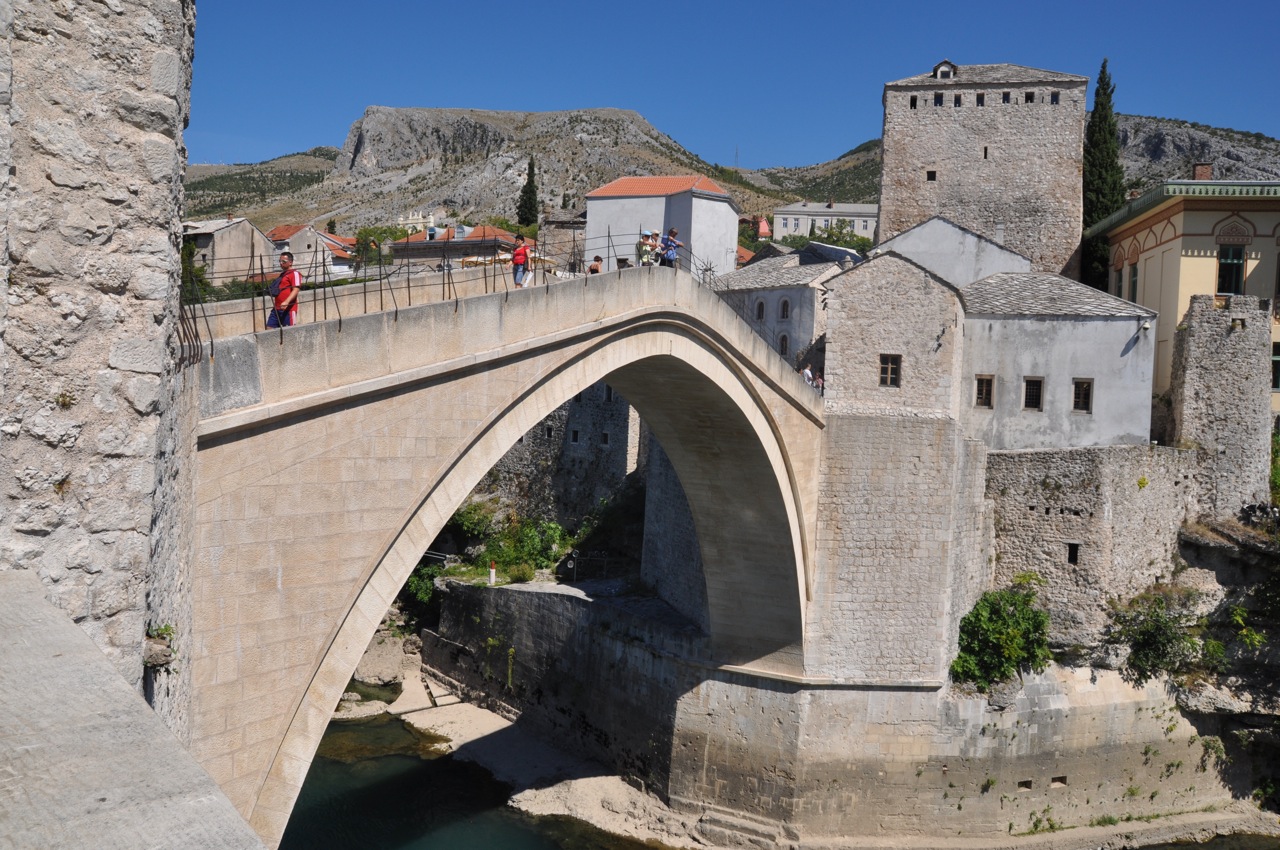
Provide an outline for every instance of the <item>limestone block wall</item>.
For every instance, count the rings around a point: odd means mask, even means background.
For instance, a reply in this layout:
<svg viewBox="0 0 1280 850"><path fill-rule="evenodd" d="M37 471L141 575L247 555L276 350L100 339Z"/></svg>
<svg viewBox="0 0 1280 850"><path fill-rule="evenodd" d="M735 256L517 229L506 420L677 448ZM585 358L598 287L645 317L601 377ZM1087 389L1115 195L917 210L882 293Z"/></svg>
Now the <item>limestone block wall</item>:
<svg viewBox="0 0 1280 850"><path fill-rule="evenodd" d="M131 683L143 680L141 649L148 619L148 585L181 565L184 485L177 477L189 456L182 379L175 371L171 345L177 309L178 229L194 20L193 0L144 0L83 4L14 0L0 7L4 70L2 131L4 206L0 221L9 250L1 265L0 432L4 455L4 509L0 511L0 569L31 569L39 574L52 600L88 632ZM181 583L168 600L152 599L158 615L182 625Z"/></svg>
<svg viewBox="0 0 1280 850"><path fill-rule="evenodd" d="M654 589L661 598L705 631L710 629L706 585L697 535L687 498L669 458L657 440L651 440L646 475L645 527L642 558L642 580Z"/></svg>
<svg viewBox="0 0 1280 850"><path fill-rule="evenodd" d="M1196 453L1155 446L1113 446L1051 450L999 451L987 455L986 495L995 506L995 585L1004 587L1020 572L1035 571L1047 582L1037 593L1050 614L1050 640L1061 647L1098 645L1107 622L1108 599L1128 600L1155 581L1172 577L1181 524L1196 513Z"/></svg>
<svg viewBox="0 0 1280 850"><path fill-rule="evenodd" d="M959 77L944 81L931 79L927 85L886 85L884 94L883 173L881 186L879 235L882 242L938 214L1031 259L1032 270L1071 275L1077 265L1083 210L1081 184L1087 79L1079 77L1032 83L960 83ZM984 94L986 106L976 106L978 94ZM943 104L934 106L934 94L942 94ZM1003 103L1004 92L1010 93L1010 103ZM1026 102L1027 92L1034 94L1033 102Z"/></svg>
<svg viewBox="0 0 1280 850"><path fill-rule="evenodd" d="M1270 408L1271 301L1248 296L1232 296L1217 302L1212 295L1195 295L1175 334L1171 390L1175 445L1197 449L1201 459L1199 509L1204 516L1234 517L1245 503L1268 502L1272 416Z"/></svg>
<svg viewBox="0 0 1280 850"><path fill-rule="evenodd" d="M806 673L868 683L944 682L957 643L959 621L987 586L990 568L985 563L986 510L982 493L983 446L964 437L955 421L940 418L836 415L828 412L819 507L818 564L807 621Z"/></svg>

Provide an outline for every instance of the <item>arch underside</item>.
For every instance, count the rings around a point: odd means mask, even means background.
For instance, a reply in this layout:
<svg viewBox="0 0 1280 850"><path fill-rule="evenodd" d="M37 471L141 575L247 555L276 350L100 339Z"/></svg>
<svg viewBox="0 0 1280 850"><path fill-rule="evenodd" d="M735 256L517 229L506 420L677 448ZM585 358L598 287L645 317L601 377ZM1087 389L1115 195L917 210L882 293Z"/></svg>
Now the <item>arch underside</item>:
<svg viewBox="0 0 1280 850"><path fill-rule="evenodd" d="M702 552L713 654L719 663L802 675L806 559L805 523L784 432L764 395L776 391L737 358L702 332L664 320L619 330L588 344L541 356L553 362L514 365L539 377L517 381L480 371L437 386L409 389L377 403L399 405L410 418L435 407L424 396L446 394L459 399L485 395L475 385L518 387L505 400L487 402L490 413L457 445L438 449L451 455L425 483L415 504L404 511L396 532L371 543L363 578L322 652L266 776L250 819L261 835L279 837L333 708L387 606L433 538L480 480L516 440L576 393L603 378L637 409L666 450L686 492Z"/></svg>

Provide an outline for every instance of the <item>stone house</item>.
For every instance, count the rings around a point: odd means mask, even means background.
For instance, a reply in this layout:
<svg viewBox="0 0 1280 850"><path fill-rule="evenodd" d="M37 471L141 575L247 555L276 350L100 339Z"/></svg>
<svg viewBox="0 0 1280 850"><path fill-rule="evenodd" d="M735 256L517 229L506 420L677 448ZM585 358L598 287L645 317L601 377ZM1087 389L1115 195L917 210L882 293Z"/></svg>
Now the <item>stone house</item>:
<svg viewBox="0 0 1280 850"><path fill-rule="evenodd" d="M277 250L269 237L246 219L228 216L224 219L182 222L183 242L195 244L194 264L205 268L207 279L212 283L222 285L234 280L245 280L255 275L274 274L277 268Z"/></svg>
<svg viewBox="0 0 1280 850"><path fill-rule="evenodd" d="M1220 296L1246 295L1271 300L1280 289L1280 182L1211 180L1211 166L1197 166L1198 180L1169 181L1156 186L1088 230L1085 238L1106 235L1112 252L1110 293L1159 312L1164 318L1157 341L1155 390L1163 394L1172 384L1174 329L1196 295ZM1280 330L1273 322L1271 335L1273 371L1270 399L1272 411L1280 412Z"/></svg>
<svg viewBox="0 0 1280 850"><path fill-rule="evenodd" d="M638 266L635 247L643 230L665 233L674 226L684 244L679 260L681 267L696 274L724 274L736 268L737 231L740 209L726 190L707 178L699 176L645 176L621 178L594 190L586 195L587 215L584 255L589 258L596 255L603 257L602 271L617 269L619 258Z"/></svg>
<svg viewBox="0 0 1280 850"><path fill-rule="evenodd" d="M308 224L302 225L278 225L266 234L279 253L288 250L294 254L294 267L298 269L308 283L318 283L328 280L342 279L352 276L354 269L354 239L349 240L325 233Z"/></svg>
<svg viewBox="0 0 1280 850"><path fill-rule="evenodd" d="M831 201L820 203L802 201L775 208L774 213L773 239L779 239L790 235L809 236L812 231L816 233L842 222L846 223L853 234L875 240L879 207L875 204L838 203Z"/></svg>
<svg viewBox="0 0 1280 850"><path fill-rule="evenodd" d="M482 225L473 228L451 227L414 233L405 239L390 243L391 256L396 260L423 260L438 266L448 262L458 268L467 257L489 262L506 254L507 260L516 243L516 235L504 229L489 225ZM536 245L532 239L528 243L531 249Z"/></svg>
<svg viewBox="0 0 1280 850"><path fill-rule="evenodd" d="M880 196L879 239L885 241L938 214L965 228L1030 258L1032 270L1075 275L1083 213L1081 186L1087 77L1008 64L962 65L943 60L927 73L887 83L884 89L883 171Z"/></svg>
<svg viewBox="0 0 1280 850"><path fill-rule="evenodd" d="M544 213L538 233L540 251L552 261L558 269L572 273L584 271L586 264L583 257L586 223L586 208L565 210L551 210Z"/></svg>
<svg viewBox="0 0 1280 850"><path fill-rule="evenodd" d="M867 253L870 258L889 251L905 257L958 287L999 272L1017 273L1030 271L1031 263L1028 258L983 236L939 216L935 216L881 243Z"/></svg>

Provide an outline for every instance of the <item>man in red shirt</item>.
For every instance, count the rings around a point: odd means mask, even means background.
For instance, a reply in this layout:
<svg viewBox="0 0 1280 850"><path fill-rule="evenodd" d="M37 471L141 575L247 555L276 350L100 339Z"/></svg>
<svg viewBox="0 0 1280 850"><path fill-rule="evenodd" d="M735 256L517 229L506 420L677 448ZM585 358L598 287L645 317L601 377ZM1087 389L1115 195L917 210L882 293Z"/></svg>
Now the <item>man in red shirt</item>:
<svg viewBox="0 0 1280 850"><path fill-rule="evenodd" d="M293 256L291 252L286 251L281 254L279 261L282 272L272 285L273 304L267 319L267 327L273 328L296 325L298 295L300 291L301 275L293 266Z"/></svg>

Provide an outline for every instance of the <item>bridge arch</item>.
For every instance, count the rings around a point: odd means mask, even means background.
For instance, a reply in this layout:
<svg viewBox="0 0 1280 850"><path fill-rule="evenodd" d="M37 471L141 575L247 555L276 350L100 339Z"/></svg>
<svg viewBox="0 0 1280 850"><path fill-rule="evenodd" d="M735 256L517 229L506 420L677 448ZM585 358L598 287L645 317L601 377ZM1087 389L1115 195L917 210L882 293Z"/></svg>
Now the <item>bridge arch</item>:
<svg viewBox="0 0 1280 850"><path fill-rule="evenodd" d="M718 662L802 675L806 571L812 539L811 479L816 471L817 408L797 377L774 357L759 357L769 349L712 296L673 308L670 301L628 291L621 300L650 305L591 320L583 330L580 314L562 314L561 327L532 327L537 337L515 342L487 364L460 364L424 379L412 370L398 370L407 380L386 382L364 395L312 393L215 416L206 441L211 452L246 442L282 439L282 435L332 417L339 431L363 420L376 427L363 438L337 441L331 449L349 468L360 445L402 448L406 439L431 444L396 504L386 499L383 525L361 551L350 549L343 560L352 574L342 599L331 598L328 628L302 671L291 704L279 719L269 758L259 765L256 790L245 774L236 803L268 841L278 841L331 712L383 614L425 550L469 492L521 435L582 389L604 378L635 406L665 446L687 492L702 547L713 652ZM403 426L428 411L442 410L449 399L461 427L403 431ZM324 458L301 458L269 473L287 482L290 473L315 480ZM282 548L267 556L277 560L277 585L303 570ZM669 274L662 290L674 283L685 297L692 281ZM314 359L318 341L299 340L299 351ZM300 498L342 499L341 495L322 496L323 482L309 496L292 489ZM271 386L270 369L264 367L259 357L260 383ZM484 310L454 321L484 320Z"/></svg>

